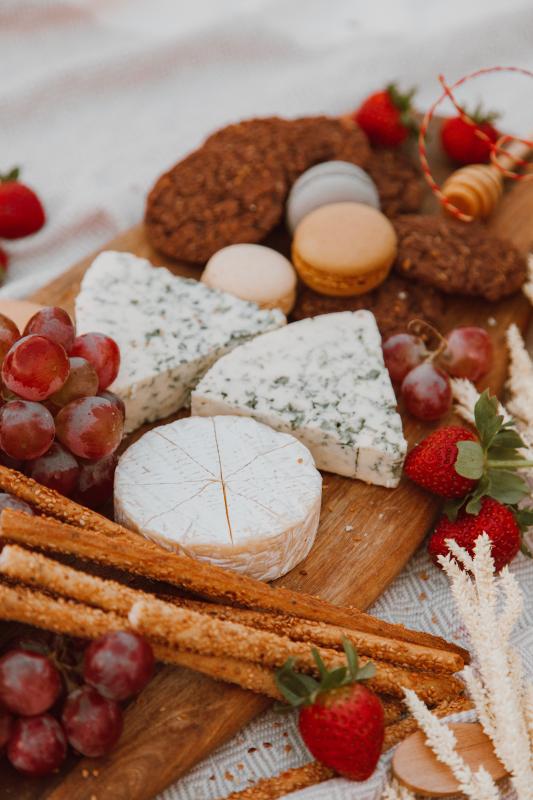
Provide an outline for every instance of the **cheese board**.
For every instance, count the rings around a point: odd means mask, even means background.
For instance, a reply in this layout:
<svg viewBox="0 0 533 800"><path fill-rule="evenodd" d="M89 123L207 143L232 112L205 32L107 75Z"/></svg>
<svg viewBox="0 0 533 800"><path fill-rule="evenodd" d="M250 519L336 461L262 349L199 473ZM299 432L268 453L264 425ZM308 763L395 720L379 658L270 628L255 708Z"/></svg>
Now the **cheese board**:
<svg viewBox="0 0 533 800"><path fill-rule="evenodd" d="M272 703L269 699L207 678L183 668L163 667L145 690L128 708L123 738L110 756L98 761L70 759L60 773L38 782L18 776L4 761L0 764L1 797L23 800L72 800L150 800ZM392 490L325 473L321 520L317 538L309 557L277 581L280 585L317 595L338 604L367 608L387 587L421 543L437 512L438 502L403 478L398 488ZM449 297L446 301L446 327L467 323L487 328L492 338L496 355L492 369L484 382L497 392L502 388L506 373L505 331L512 321L525 330L530 317L530 303L519 293L496 304L470 298ZM489 225L492 231L510 238L518 248L527 253L533 240L533 183L523 182L510 187ZM92 254L27 299L36 304L60 305L72 314L81 280L96 254ZM173 262L152 250L141 223L101 248L129 252L148 259L155 266L166 266L176 275L199 279L200 271L197 267ZM404 415L405 434L410 446L428 431L428 426ZM287 253L288 237L281 228L270 237L269 243ZM144 426L128 437L123 448L130 445L152 426ZM0 625L0 642L12 634L13 627ZM436 211L432 198L428 196L426 209ZM444 175L449 169L441 163L436 172Z"/></svg>

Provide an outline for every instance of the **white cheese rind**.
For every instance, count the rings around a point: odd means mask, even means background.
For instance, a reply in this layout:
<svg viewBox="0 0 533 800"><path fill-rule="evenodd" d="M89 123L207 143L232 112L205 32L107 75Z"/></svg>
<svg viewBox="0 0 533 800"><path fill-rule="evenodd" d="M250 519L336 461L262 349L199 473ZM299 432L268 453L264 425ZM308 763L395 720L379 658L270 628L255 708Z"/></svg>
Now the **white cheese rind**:
<svg viewBox="0 0 533 800"><path fill-rule="evenodd" d="M134 430L144 423L164 418L190 403L190 392L207 369L220 357L236 346L256 336L284 325L287 320L279 310L260 310L257 306L220 291L210 289L197 281L176 277L166 268L154 268L148 261L127 253L108 251L99 255L85 274L76 303L76 317L78 334L94 331L105 333L116 340L121 350L121 365L118 377L110 389L124 400L126 407L126 432Z"/></svg>
<svg viewBox="0 0 533 800"><path fill-rule="evenodd" d="M293 323L281 330L266 334L240 347L217 362L207 373L192 393L192 414L199 415L237 414L249 416L278 430L292 433L311 450L318 468L391 488L398 484L407 447L392 385L383 360L380 335L374 317L368 310L323 315Z"/></svg>
<svg viewBox="0 0 533 800"><path fill-rule="evenodd" d="M133 444L120 459L115 476L115 519L165 547L262 580L271 580L284 574L306 557L314 541L320 517L322 481L309 450L292 436L276 432L252 420L239 417L224 416L213 418L186 418L150 431Z"/></svg>

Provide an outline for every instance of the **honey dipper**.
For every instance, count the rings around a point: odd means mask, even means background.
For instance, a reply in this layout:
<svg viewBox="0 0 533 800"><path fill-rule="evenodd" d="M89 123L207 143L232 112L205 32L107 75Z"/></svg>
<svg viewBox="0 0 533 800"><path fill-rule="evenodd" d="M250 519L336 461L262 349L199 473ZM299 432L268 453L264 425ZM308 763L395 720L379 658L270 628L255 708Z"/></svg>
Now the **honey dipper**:
<svg viewBox="0 0 533 800"><path fill-rule="evenodd" d="M475 219L488 217L493 211L498 203L503 193L503 180L505 173L514 171L519 163L526 159L530 151L530 144L521 140L515 140L503 151L499 151L497 156L499 167L495 164L477 164L469 165L459 169L451 174L442 186L442 194L460 211ZM528 138L533 138L533 131Z"/></svg>

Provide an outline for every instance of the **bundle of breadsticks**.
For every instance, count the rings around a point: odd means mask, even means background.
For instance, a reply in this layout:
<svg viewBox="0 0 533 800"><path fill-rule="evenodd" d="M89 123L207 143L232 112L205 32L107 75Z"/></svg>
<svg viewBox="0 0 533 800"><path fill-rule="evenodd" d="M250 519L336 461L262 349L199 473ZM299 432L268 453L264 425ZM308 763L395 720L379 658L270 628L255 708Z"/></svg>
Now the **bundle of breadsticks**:
<svg viewBox="0 0 533 800"><path fill-rule="evenodd" d="M466 651L444 639L385 622L352 607L338 607L316 597L272 586L162 548L131 531L12 470L0 466L0 488L32 505L36 516L5 508L0 518L0 619L31 624L61 634L90 639L113 629L137 630L151 642L158 661L183 666L281 701L274 673L291 656L300 670L314 675L316 667L310 648L316 647L329 668L344 664L343 637L351 641L359 653L362 664L371 659L376 667L376 674L367 684L382 697L386 713L388 747L413 729L412 719L406 718L402 703L403 687L414 689L427 704L445 710L463 705L463 684L455 675L469 659ZM100 577L82 569L85 562L113 568L113 575L123 575L125 580ZM128 585L132 575L148 579L144 591ZM75 557L75 567L65 563L65 556Z"/></svg>

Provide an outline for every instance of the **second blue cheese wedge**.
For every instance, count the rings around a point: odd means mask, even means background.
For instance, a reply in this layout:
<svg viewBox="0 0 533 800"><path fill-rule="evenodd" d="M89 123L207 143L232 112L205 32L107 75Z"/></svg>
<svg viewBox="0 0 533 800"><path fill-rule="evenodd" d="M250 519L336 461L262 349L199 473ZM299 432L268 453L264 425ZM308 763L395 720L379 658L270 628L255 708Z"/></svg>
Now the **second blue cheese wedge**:
<svg viewBox="0 0 533 800"><path fill-rule="evenodd" d="M385 487L395 487L399 481L407 447L392 385L382 357L381 340L374 316L367 310L323 315L293 323L280 330L266 334L238 348L218 361L207 373L192 393L192 414L203 416L236 414L249 416L279 431L291 433L309 448L318 468Z"/></svg>
<svg viewBox="0 0 533 800"><path fill-rule="evenodd" d="M166 268L155 268L146 260L127 253L108 251L98 256L85 274L76 303L77 330L79 334L97 330L115 339L121 350L121 365L118 377L109 389L124 400L126 407L126 431L133 431L144 423L163 418L190 404L190 391L214 362L236 346L258 335L278 328L287 322L279 310L261 310L255 304L243 301L224 292L210 289L197 281L176 277Z"/></svg>

